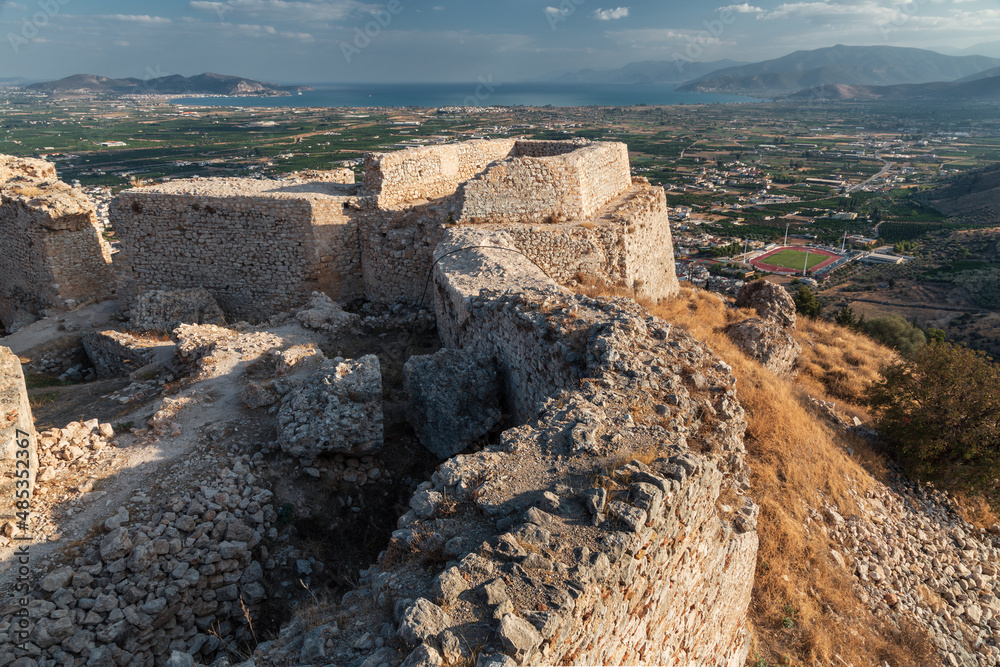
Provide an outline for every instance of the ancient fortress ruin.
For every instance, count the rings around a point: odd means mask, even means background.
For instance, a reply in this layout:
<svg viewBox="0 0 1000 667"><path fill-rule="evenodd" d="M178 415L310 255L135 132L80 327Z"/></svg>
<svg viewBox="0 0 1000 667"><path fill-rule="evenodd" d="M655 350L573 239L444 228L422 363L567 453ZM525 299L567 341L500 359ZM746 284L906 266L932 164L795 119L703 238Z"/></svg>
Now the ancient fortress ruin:
<svg viewBox="0 0 1000 667"><path fill-rule="evenodd" d="M0 236L3 240L3 251L0 257L0 325L9 332L35 320L46 309L71 307L86 302L111 298L115 282L111 267L111 249L102 236L93 203L83 194L58 181L54 167L45 161L0 156Z"/></svg>
<svg viewBox="0 0 1000 667"><path fill-rule="evenodd" d="M206 287L230 318L257 321L304 304L314 290L343 302L362 297L375 302L418 301L423 295L435 248L451 225L470 225L485 230L502 227L520 249L556 281L569 281L580 273L631 286L653 299L672 295L677 290L664 192L631 177L625 144L507 140L474 141L367 156L363 183L210 179L180 181L123 192L113 203L110 216L123 247L118 261L119 297L127 308L139 294L149 290Z"/></svg>
<svg viewBox="0 0 1000 667"><path fill-rule="evenodd" d="M444 446L433 451L445 461L413 496L384 552L328 616L309 628L295 623L255 649L252 664L436 667L461 664L497 667L544 664L744 665L749 647L745 624L757 552L756 507L749 498L742 437L746 426L729 367L692 336L650 316L631 300L599 300L577 295L563 286L586 276L630 287L651 298L669 298L677 292L664 191L630 175L627 148L616 143L491 140L368 155L362 184L343 174L278 181L203 178L129 190L115 200L110 214L123 248L114 261L121 307L148 314L151 291L159 304L176 290L208 290L228 320L260 321L309 305L295 317L315 329L346 315L326 302L360 299L383 304L421 301L432 309L444 350L409 360L407 386L430 397L414 410L420 436ZM208 663L220 645L205 633L212 623L240 625L237 601L261 602L261 541L274 531L275 513L266 491L249 487L250 509L242 515L239 486L248 469L237 461L228 493L213 496L226 522L195 520L214 500L204 489L189 504L179 503L153 527L122 527L120 522L56 578L48 577L36 609L38 655L59 664L163 665L175 650ZM363 446L382 438L379 371L373 359L326 361L305 344L279 351L270 366L322 379L323 385L273 396L247 371L244 404L274 411L298 433L314 431L295 414L297 404L336 395L337 415L368 415ZM179 355L193 364L217 360L257 329L198 324L175 329ZM509 421L498 441L462 455L449 415L462 415L479 435L498 421L503 411ZM9 406L23 404L23 378L0 356L0 398ZM0 616L0 660L18 657L11 621ZM338 392L341 379L374 389Z"/></svg>

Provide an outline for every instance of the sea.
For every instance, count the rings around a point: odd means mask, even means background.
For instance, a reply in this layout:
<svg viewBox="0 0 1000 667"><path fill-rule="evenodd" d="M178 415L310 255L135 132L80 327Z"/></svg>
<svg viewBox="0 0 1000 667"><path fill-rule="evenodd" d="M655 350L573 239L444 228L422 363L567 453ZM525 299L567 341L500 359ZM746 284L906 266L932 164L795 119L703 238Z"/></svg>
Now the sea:
<svg viewBox="0 0 1000 667"><path fill-rule="evenodd" d="M314 84L312 90L286 97L188 97L172 99L175 104L195 106L262 107L393 107L508 106L553 107L667 105L755 102L754 98L732 95L679 92L674 85L662 84L597 84L499 83L485 79L472 83L320 84Z"/></svg>

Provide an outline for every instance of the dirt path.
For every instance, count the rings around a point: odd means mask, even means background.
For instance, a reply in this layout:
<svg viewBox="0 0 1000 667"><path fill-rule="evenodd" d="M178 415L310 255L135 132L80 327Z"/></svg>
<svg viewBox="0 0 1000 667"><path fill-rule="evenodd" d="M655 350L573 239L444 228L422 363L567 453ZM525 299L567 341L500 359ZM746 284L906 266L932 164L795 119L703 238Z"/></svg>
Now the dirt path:
<svg viewBox="0 0 1000 667"><path fill-rule="evenodd" d="M117 323L113 319L119 309L118 302L114 300L88 305L72 311L57 311L52 315L36 322L10 335L0 338L0 345L10 348L16 355L24 355L31 350L51 343L57 340L89 331L99 330Z"/></svg>

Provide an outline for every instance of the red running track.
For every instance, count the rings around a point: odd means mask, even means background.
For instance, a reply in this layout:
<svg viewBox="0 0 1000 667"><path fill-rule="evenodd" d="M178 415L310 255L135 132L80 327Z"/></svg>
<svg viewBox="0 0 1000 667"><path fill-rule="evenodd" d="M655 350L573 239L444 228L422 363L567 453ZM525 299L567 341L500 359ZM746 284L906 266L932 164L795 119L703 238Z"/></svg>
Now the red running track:
<svg viewBox="0 0 1000 667"><path fill-rule="evenodd" d="M802 251L806 248L793 246L785 246L771 251L755 259L750 261L751 265L763 270L775 273L788 274L799 274L803 270L767 264L765 260L769 257L786 249ZM809 248L809 254L815 254L828 257L824 261L808 270L808 273L813 273L832 264L843 257L827 251Z"/></svg>

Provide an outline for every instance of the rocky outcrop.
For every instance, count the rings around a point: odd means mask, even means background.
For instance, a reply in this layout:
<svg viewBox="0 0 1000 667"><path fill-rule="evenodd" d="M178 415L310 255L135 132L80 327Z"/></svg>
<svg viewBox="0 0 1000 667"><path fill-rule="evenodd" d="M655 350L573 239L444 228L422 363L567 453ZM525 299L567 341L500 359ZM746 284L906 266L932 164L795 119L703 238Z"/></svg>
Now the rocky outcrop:
<svg viewBox="0 0 1000 667"><path fill-rule="evenodd" d="M726 332L730 339L746 354L757 361L765 368L777 374L791 374L801 350L801 345L786 331L775 323L754 318L728 326Z"/></svg>
<svg viewBox="0 0 1000 667"><path fill-rule="evenodd" d="M38 467L37 441L23 373L19 358L6 347L0 347L0 495L0 526L9 523L18 524L17 512L29 508Z"/></svg>
<svg viewBox="0 0 1000 667"><path fill-rule="evenodd" d="M33 158L25 158L8 155L0 155L0 183L16 179L43 180L57 180L56 166L46 161Z"/></svg>
<svg viewBox="0 0 1000 667"><path fill-rule="evenodd" d="M796 321L796 311L793 299L782 286L764 280L759 280L748 283L738 294L735 303L737 307L754 309L761 319L783 328L794 328Z"/></svg>
<svg viewBox="0 0 1000 667"><path fill-rule="evenodd" d="M372 354L355 360L325 361L312 373L300 379L278 385L278 390L282 395L278 416L279 428L279 444L282 450L292 456L309 461L324 453L369 454L383 446L382 384L378 358Z"/></svg>
<svg viewBox="0 0 1000 667"><path fill-rule="evenodd" d="M209 292L202 287L182 290L160 290L147 292L138 296L130 311L130 327L136 331L172 332L179 324L202 324L225 325L224 315L218 304Z"/></svg>
<svg viewBox="0 0 1000 667"><path fill-rule="evenodd" d="M404 367L404 388L409 398L407 417L424 446L443 460L455 455L486 434L501 419L500 400L500 387L496 365L492 360L466 350L444 349L432 355L410 357Z"/></svg>

